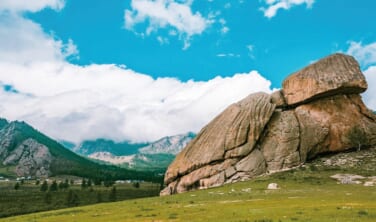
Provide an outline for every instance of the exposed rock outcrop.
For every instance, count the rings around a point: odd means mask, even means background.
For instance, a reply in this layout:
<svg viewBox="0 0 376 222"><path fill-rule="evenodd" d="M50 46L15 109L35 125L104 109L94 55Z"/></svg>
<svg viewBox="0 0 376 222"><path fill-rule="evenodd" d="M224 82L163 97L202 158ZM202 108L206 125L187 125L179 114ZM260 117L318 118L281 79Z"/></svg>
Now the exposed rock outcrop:
<svg viewBox="0 0 376 222"><path fill-rule="evenodd" d="M214 165L218 162L222 162L226 159L241 158L249 154L258 140L266 124L272 116L275 106L271 101L271 97L265 93L257 93L249 96L241 101L230 106L210 123L202 129L195 139L184 148L180 154L178 154L174 162L170 165L169 169L166 173L165 178L166 183L170 183L180 175L184 175L195 170L207 165ZM222 171L227 168L226 164L220 166Z"/></svg>
<svg viewBox="0 0 376 222"><path fill-rule="evenodd" d="M1 121L5 124L0 124L0 165L10 167L10 165L13 169L14 176L25 177L33 177L44 178L49 176L52 174L51 169L51 164L55 159L51 153L50 149L45 145L37 141L36 137L30 136L30 133L33 129L23 122L13 121L15 122Z"/></svg>
<svg viewBox="0 0 376 222"><path fill-rule="evenodd" d="M21 142L16 141L22 137L18 132L19 124L12 122L14 123L5 124L1 130L0 128L0 164L6 166L15 166L15 174L18 176L26 176L47 177L51 174L50 170L50 166L53 158L48 148L44 145L31 138L26 139Z"/></svg>
<svg viewBox="0 0 376 222"><path fill-rule="evenodd" d="M340 94L355 94L364 92L367 88L367 84L364 76L361 72L357 61L351 56L340 54L334 54L323 59L291 75L284 80L283 85L283 93L288 105L292 105L307 102L314 99Z"/></svg>
<svg viewBox="0 0 376 222"><path fill-rule="evenodd" d="M52 156L49 151L49 149L45 146L32 139L28 139L23 142L15 149L11 152L9 156L3 161L3 165L16 165L15 171L18 176L25 176L34 175L38 177L47 177L51 173L49 169L52 161Z"/></svg>
<svg viewBox="0 0 376 222"><path fill-rule="evenodd" d="M252 94L239 102L230 106L201 130L197 137L186 146L169 167L165 175L165 182L167 186L160 194L165 195L184 192L190 190L218 186L228 183L244 180L269 172L277 171L297 166L321 153L342 151L354 147L354 142L349 139L350 130L355 127L359 128L368 138L364 145L376 144L376 116L365 107L359 94L367 89L367 84L356 60L350 56L339 54L334 54L291 75L284 81L282 91L277 91L270 95L263 93Z"/></svg>

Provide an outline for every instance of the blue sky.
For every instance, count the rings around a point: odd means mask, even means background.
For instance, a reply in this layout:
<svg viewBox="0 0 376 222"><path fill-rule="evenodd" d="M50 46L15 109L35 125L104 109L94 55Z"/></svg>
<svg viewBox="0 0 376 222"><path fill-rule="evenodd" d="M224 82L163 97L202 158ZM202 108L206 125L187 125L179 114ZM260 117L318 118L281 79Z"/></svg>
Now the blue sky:
<svg viewBox="0 0 376 222"><path fill-rule="evenodd" d="M116 140L149 141L165 136L198 130L228 105L255 91L270 92L281 87L281 83L286 76L323 57L336 52L348 53L358 59L369 83L369 90L363 97L369 108L376 109L376 70L376 1L370 0L218 0L114 0L110 1L96 0L87 1L69 0L2 0L0 5L0 84L3 89L0 93L0 115L7 118L25 120L54 138L77 142L87 139L108 138Z"/></svg>
<svg viewBox="0 0 376 222"><path fill-rule="evenodd" d="M68 1L60 12L48 9L27 16L33 20L41 24L46 32L53 32L64 41L72 39L79 49L79 59L71 59L73 63L83 65L94 63L109 63L124 64L128 67L143 73L147 73L154 77L165 76L176 77L182 80L208 80L218 75L228 76L238 72L247 72L251 70L257 70L273 83L274 87L280 87L282 79L289 74L317 59L334 52L348 48L348 41L361 41L366 44L375 40L375 17L376 1L355 1L347 0L315 1L309 9L306 4L293 6L288 10L280 9L274 17L267 18L259 8L267 6L262 1L250 0L242 2L236 1L194 1L191 6L192 13L200 13L204 18L208 18L210 14L219 13L214 17L215 22L207 27L201 34L193 35L188 49L183 50L184 42L176 37L168 35L169 30L177 30L173 27L159 28L148 36L142 38L134 32L144 33L149 24L147 20L136 25L133 30L124 29L124 10L132 10L130 1L120 0L109 1L92 0L88 5L86 1ZM224 19L229 30L226 34L221 32L220 19ZM167 38L169 43L162 44L157 41L158 37ZM235 56L220 57L221 54ZM250 44L253 50L247 49Z"/></svg>

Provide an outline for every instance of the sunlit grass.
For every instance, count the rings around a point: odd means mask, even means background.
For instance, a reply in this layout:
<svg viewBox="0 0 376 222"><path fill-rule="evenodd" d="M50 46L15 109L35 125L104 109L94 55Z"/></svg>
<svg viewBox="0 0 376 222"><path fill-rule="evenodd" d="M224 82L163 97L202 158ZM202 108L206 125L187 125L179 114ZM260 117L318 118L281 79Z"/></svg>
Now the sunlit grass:
<svg viewBox="0 0 376 222"><path fill-rule="evenodd" d="M261 177L256 180L227 185L223 187L192 192L171 196L140 199L113 203L100 204L84 207L73 208L4 219L0 221L89 221L93 222L98 221L204 221L314 221L376 221L376 187L367 187L360 185L341 185L328 177L338 171L315 171L305 168L268 176ZM278 190L266 190L268 182L276 182L282 187Z"/></svg>
<svg viewBox="0 0 376 222"><path fill-rule="evenodd" d="M140 221L190 221L205 222L209 221L222 222L268 222L291 221L310 221L314 222L335 221L343 222L350 221L376 221L376 187L367 187L360 184L340 184L329 176L339 173L350 173L368 176L376 176L376 162L374 158L376 149L369 151L355 152L351 154L341 154L340 158L347 158L346 155L359 156L359 161L350 166L325 166L322 160L317 160L305 166L293 170L260 177L250 181L228 184L222 187L185 193L171 196L140 199L111 203L98 204L89 206L72 208L3 219L0 221L19 222L24 221L47 222L51 221L68 222L75 221L79 222L84 221L96 222L109 221L113 222ZM278 183L281 189L275 190L266 190L267 185L272 182Z"/></svg>

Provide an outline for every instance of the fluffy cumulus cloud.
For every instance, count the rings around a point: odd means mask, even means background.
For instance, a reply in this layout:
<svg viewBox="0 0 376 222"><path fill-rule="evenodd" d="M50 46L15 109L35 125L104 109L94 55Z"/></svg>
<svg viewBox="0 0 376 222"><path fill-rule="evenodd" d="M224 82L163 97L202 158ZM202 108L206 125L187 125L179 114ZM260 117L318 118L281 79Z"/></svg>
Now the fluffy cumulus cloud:
<svg viewBox="0 0 376 222"><path fill-rule="evenodd" d="M376 66L372 66L365 70L364 73L365 74L368 84L368 89L363 95L366 105L371 109L375 111L376 111L376 70Z"/></svg>
<svg viewBox="0 0 376 222"><path fill-rule="evenodd" d="M184 48L188 48L190 43L190 38L193 36L202 34L213 21L209 18L205 17L198 12L193 12L191 8L192 0L185 0L181 1L171 0L131 0L131 10L125 10L125 28L133 31L137 24L148 22L148 25L145 31L146 35L148 35L161 29L168 29L173 31L169 33L178 33L181 40L184 40Z"/></svg>
<svg viewBox="0 0 376 222"><path fill-rule="evenodd" d="M11 13L2 15L0 22L0 116L13 120L22 120L26 121L41 131L57 139L79 142L85 139L107 138L116 140L151 141L167 135L171 135L193 131L197 131L228 105L241 99L250 93L258 91L270 92L271 83L255 71L244 73L235 74L231 77L217 77L208 81L189 81L185 82L172 78L162 78L154 79L148 75L128 69L124 66L109 64L81 66L69 63L67 57L72 56L77 56L78 50L73 41L63 42L55 37L44 33L42 28L37 24L19 15Z"/></svg>
<svg viewBox="0 0 376 222"><path fill-rule="evenodd" d="M345 53L349 54L353 56L357 59L364 71L365 76L368 83L368 89L363 95L365 102L370 109L376 110L376 96L375 98L376 92L376 42L368 44L364 44L361 42L349 41L349 47Z"/></svg>
<svg viewBox="0 0 376 222"><path fill-rule="evenodd" d="M347 51L347 54L353 55L360 62L363 67L365 66L376 65L376 42L368 44L364 44L361 42L350 41L349 43L349 47Z"/></svg>
<svg viewBox="0 0 376 222"><path fill-rule="evenodd" d="M18 15L11 13L0 13L0 61L5 62L20 63L25 64L38 61L41 62L52 62L73 56L77 56L78 50L71 39L66 43L65 43L58 39L56 39L52 36L48 35L41 31L42 29L39 24L37 24Z"/></svg>
<svg viewBox="0 0 376 222"><path fill-rule="evenodd" d="M308 7L306 8L311 8L315 0L264 0L265 7L261 7L260 10L262 10L264 12L264 16L270 18L274 17L280 9L288 10L293 7L296 6L305 4Z"/></svg>
<svg viewBox="0 0 376 222"><path fill-rule="evenodd" d="M16 0L1 0L0 3L0 11L5 10L9 11L16 12L28 11L35 12L47 7L57 10L59 10L63 8L66 0Z"/></svg>

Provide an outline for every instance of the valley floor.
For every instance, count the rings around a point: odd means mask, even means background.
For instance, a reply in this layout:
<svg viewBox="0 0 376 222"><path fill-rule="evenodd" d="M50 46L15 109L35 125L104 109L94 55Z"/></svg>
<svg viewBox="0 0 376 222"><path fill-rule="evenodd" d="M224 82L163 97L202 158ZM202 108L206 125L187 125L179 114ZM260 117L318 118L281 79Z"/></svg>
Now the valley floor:
<svg viewBox="0 0 376 222"><path fill-rule="evenodd" d="M248 222L310 221L314 222L333 221L376 221L376 186L364 186L364 182L376 175L376 164L375 160L376 148L358 152L348 153L322 158L299 168L293 170L260 177L253 180L234 184L229 184L223 187L197 191L172 196L149 198L66 209L2 219L9 222L28 221L42 222L46 221L86 221L95 222L110 221L114 222L135 221L205 221ZM361 184L343 184L330 177L334 175L344 173L362 175L365 179L360 179ZM272 182L279 183L280 189L275 190L266 190L267 185Z"/></svg>

